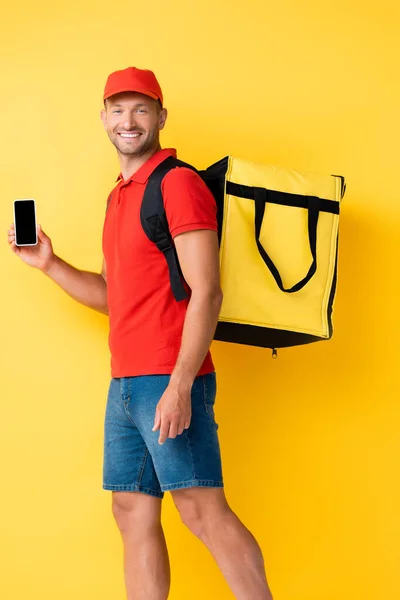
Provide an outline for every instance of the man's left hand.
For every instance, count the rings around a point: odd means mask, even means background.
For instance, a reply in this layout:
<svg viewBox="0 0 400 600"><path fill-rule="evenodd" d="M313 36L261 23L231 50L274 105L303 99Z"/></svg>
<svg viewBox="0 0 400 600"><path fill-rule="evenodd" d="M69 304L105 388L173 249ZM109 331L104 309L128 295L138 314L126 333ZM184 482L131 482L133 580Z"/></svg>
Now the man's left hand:
<svg viewBox="0 0 400 600"><path fill-rule="evenodd" d="M167 438L174 438L178 435L182 434L184 430L189 428L191 419L191 387L186 386L182 387L177 386L170 383L158 403L156 409L154 425L152 431L160 430L159 444L163 444Z"/></svg>

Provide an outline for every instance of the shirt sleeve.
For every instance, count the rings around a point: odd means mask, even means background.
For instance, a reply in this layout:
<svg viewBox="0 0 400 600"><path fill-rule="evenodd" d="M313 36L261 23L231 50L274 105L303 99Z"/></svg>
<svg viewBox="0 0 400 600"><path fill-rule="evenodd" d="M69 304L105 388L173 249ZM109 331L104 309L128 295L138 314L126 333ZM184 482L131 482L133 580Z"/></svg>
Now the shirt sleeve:
<svg viewBox="0 0 400 600"><path fill-rule="evenodd" d="M166 214L172 238L174 239L178 234L194 230L203 229L209 229L218 232L217 213L217 208L215 199L207 186L198 174L190 169L183 167L176 167L167 173L162 182L162 190Z"/></svg>

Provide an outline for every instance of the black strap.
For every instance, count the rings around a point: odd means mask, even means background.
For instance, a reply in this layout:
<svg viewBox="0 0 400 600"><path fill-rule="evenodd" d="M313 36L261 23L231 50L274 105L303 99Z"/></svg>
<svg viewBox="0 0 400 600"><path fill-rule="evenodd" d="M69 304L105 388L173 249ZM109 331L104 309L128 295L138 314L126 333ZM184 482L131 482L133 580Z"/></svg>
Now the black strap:
<svg viewBox="0 0 400 600"><path fill-rule="evenodd" d="M172 238L169 233L169 229L163 223L163 218L156 214L146 217L146 223L145 232L163 254L166 260L168 267L171 288L176 301L181 301L187 298L188 294L185 289L182 279L181 271L175 248L172 241Z"/></svg>
<svg viewBox="0 0 400 600"><path fill-rule="evenodd" d="M306 276L300 281L289 289L283 287L282 279L277 268L265 250L260 241L260 233L265 211L265 207L268 200L268 190L260 188L255 188L254 192L255 208L255 232L256 242L261 256L271 272L277 284L281 291L289 293L297 292L305 286L315 273L317 268L316 244L317 234L317 226L319 214L319 198L310 196L306 197L308 212L308 229L310 249L313 259L313 261Z"/></svg>
<svg viewBox="0 0 400 600"><path fill-rule="evenodd" d="M169 229L168 223L165 212L161 189L162 180L167 173L172 169L178 166L183 166L196 170L191 166L170 156L163 161L152 173L149 178L146 186L142 202L140 214L141 223L145 233L152 242L156 243L157 247L164 255L168 265L171 288L176 301L182 301L189 297L184 285L184 280L174 244Z"/></svg>
<svg viewBox="0 0 400 600"><path fill-rule="evenodd" d="M308 208L308 196L273 190L268 189L268 203L300 208ZM256 191L265 189L253 186L247 186L242 184L238 184L227 181L226 184L226 192L228 195L250 199L254 199ZM319 198L319 211L339 215L340 211L340 203L336 201Z"/></svg>
<svg viewBox="0 0 400 600"><path fill-rule="evenodd" d="M184 285L184 280L174 244L170 234L169 227L165 212L161 189L162 180L167 173L172 169L178 166L182 166L196 170L194 167L171 156L169 156L153 171L148 180L145 190L141 206L140 217L143 229L149 240L156 244L158 249L162 252L165 257L168 267L171 288L176 301L182 301L189 297ZM106 211L107 212L113 194L113 190L108 197Z"/></svg>
<svg viewBox="0 0 400 600"><path fill-rule="evenodd" d="M157 215L153 215L146 218L147 227L143 227L148 237L156 244L158 249L164 254L168 266L171 286L175 299L179 301L186 299L188 295L184 287L181 277L181 271L175 248L172 244L171 239L168 233L169 231L168 225L163 224L162 219ZM112 197L112 192L108 198L106 210L107 211Z"/></svg>

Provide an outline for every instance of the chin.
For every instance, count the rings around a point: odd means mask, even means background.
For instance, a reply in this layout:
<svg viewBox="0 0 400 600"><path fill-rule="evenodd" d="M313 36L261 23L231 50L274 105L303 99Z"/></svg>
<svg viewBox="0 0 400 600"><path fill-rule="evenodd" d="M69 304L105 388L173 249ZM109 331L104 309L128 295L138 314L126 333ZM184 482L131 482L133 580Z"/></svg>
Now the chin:
<svg viewBox="0 0 400 600"><path fill-rule="evenodd" d="M137 148L130 150L126 147L122 147L117 143L113 144L121 155L129 156L133 156L137 154L139 152L140 154L141 149L139 148Z"/></svg>

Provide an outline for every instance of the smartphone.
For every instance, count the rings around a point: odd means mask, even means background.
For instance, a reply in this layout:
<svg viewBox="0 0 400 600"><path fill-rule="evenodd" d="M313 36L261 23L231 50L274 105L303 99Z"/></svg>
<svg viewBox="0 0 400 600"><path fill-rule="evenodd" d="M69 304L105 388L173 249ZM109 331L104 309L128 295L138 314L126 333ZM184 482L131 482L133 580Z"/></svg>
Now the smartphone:
<svg viewBox="0 0 400 600"><path fill-rule="evenodd" d="M14 202L14 215L15 237L15 242L17 246L32 246L38 244L36 224L36 207L34 199L16 199Z"/></svg>

